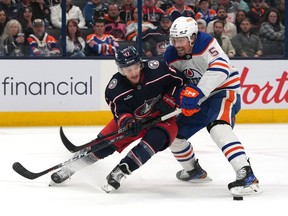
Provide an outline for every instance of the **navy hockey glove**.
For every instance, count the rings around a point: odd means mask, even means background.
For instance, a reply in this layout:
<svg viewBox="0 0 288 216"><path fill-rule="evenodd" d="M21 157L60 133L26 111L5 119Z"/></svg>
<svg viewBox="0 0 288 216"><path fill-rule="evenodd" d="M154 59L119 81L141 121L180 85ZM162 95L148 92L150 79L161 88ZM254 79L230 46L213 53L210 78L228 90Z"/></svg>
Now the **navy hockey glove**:
<svg viewBox="0 0 288 216"><path fill-rule="evenodd" d="M143 130L143 126L141 122L139 121L135 121L131 122L128 126L128 130L124 133L128 136L136 136Z"/></svg>
<svg viewBox="0 0 288 216"><path fill-rule="evenodd" d="M154 109L155 111L159 111L160 116L163 116L172 112L176 109L177 105L174 98L171 96L167 94L164 94L161 100L155 104Z"/></svg>
<svg viewBox="0 0 288 216"><path fill-rule="evenodd" d="M190 85L188 86L187 86L183 89L180 90L179 95L180 106L182 109L182 113L186 116L190 116L199 111L200 111L200 107L198 104L199 100L204 96L203 92L196 86L194 85Z"/></svg>
<svg viewBox="0 0 288 216"><path fill-rule="evenodd" d="M143 126L141 122L139 121L135 121L135 119L132 116L128 117L123 120L122 121L120 127L121 125L121 128L125 127L126 125L127 129L124 133L125 135L130 136L136 136L143 130Z"/></svg>

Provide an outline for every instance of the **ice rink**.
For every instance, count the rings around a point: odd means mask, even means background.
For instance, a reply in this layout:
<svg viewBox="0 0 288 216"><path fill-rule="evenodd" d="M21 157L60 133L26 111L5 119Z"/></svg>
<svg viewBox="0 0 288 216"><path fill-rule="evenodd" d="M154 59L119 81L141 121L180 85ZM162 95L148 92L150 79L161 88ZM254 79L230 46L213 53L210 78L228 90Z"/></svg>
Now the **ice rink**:
<svg viewBox="0 0 288 216"><path fill-rule="evenodd" d="M0 189L1 203L0 216L55 216L93 215L97 216L116 215L184 215L194 216L203 215L240 216L256 214L261 215L287 214L288 192L288 124L237 124L234 130L245 148L255 174L260 181L260 185L264 192L256 196L246 196L243 201L233 201L227 187L228 183L235 180L235 175L232 168L216 145L212 141L207 131L203 130L190 139L202 167L206 170L213 181L208 183L193 183L181 182L176 179L175 174L181 168L168 149L159 153L133 174L122 180L120 189L107 195L101 188L105 181L108 174L133 145L128 148L121 154L117 153L77 173L69 180L60 186L48 187L51 173L33 180L26 179L14 172L11 165L17 161L21 163L30 171L39 172L49 168L67 160L73 155L67 151L60 140L59 127L0 128L0 145L1 151L0 162L1 166ZM95 138L101 127L64 127L64 131L68 138L75 144L80 145Z"/></svg>

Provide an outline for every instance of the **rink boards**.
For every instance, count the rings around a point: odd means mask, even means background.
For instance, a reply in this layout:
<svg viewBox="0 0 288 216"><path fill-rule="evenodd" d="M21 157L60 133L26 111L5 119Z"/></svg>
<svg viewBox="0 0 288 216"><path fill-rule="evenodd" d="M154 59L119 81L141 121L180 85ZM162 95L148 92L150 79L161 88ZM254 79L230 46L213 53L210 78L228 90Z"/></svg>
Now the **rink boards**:
<svg viewBox="0 0 288 216"><path fill-rule="evenodd" d="M104 99L104 94L105 88L111 77L117 70L113 60L20 60L4 60L0 60L2 70L0 76L0 126L46 126L75 125L103 125L110 121L112 116ZM237 123L281 123L288 122L288 75L287 60L233 60L232 63L239 71L242 90L242 110L237 116Z"/></svg>

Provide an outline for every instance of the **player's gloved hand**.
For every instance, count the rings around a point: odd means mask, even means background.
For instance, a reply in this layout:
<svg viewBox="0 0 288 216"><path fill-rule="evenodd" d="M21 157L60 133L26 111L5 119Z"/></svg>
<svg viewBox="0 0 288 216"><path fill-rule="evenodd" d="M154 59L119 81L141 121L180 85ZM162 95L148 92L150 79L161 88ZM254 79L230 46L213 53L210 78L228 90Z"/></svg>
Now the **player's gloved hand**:
<svg viewBox="0 0 288 216"><path fill-rule="evenodd" d="M135 120L132 116L128 116L130 117L127 117L121 121L120 127L123 128L123 127L127 127L127 129L124 133L125 135L130 136L136 136L143 130L143 126L141 122L139 121L135 121Z"/></svg>
<svg viewBox="0 0 288 216"><path fill-rule="evenodd" d="M190 116L199 111L200 111L200 107L198 104L199 100L205 95L203 93L197 86L193 85L189 85L184 88L180 89L178 93L179 97L179 104L182 109L182 113L186 116Z"/></svg>
<svg viewBox="0 0 288 216"><path fill-rule="evenodd" d="M177 105L174 98L171 96L167 94L164 94L162 98L156 103L153 109L156 111L159 111L160 116L163 116L174 111L176 109Z"/></svg>
<svg viewBox="0 0 288 216"><path fill-rule="evenodd" d="M200 108L196 109L186 109L182 108L181 111L183 115L187 116L191 116L196 113L200 111Z"/></svg>
<svg viewBox="0 0 288 216"><path fill-rule="evenodd" d="M128 130L124 133L128 136L137 136L143 129L143 124L139 121L135 121L131 122L128 126Z"/></svg>

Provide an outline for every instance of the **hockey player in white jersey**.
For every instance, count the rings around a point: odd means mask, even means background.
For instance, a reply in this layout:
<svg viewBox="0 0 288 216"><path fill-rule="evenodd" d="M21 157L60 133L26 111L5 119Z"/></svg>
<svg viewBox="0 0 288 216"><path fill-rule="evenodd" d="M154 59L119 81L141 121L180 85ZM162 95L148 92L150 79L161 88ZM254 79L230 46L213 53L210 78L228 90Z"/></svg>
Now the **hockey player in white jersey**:
<svg viewBox="0 0 288 216"><path fill-rule="evenodd" d="M179 103L183 113L178 116L177 122L179 129L177 137L170 147L174 155L178 155L177 159L184 169L176 173L178 179L185 181L191 180L192 171L197 163L193 149L188 139L205 126L213 140L221 150L235 171L236 175L236 180L228 184L228 188L233 195L245 195L262 192L261 188L259 188L258 181L253 172L243 146L236 136L233 131L235 120L235 115L239 112L241 103L239 73L230 64L229 59L214 38L209 34L198 31L197 23L193 18L185 17L179 17L173 23L170 29L170 40L171 46L168 47L164 55L165 59L170 66L174 67L186 74L188 86L179 91Z"/></svg>

